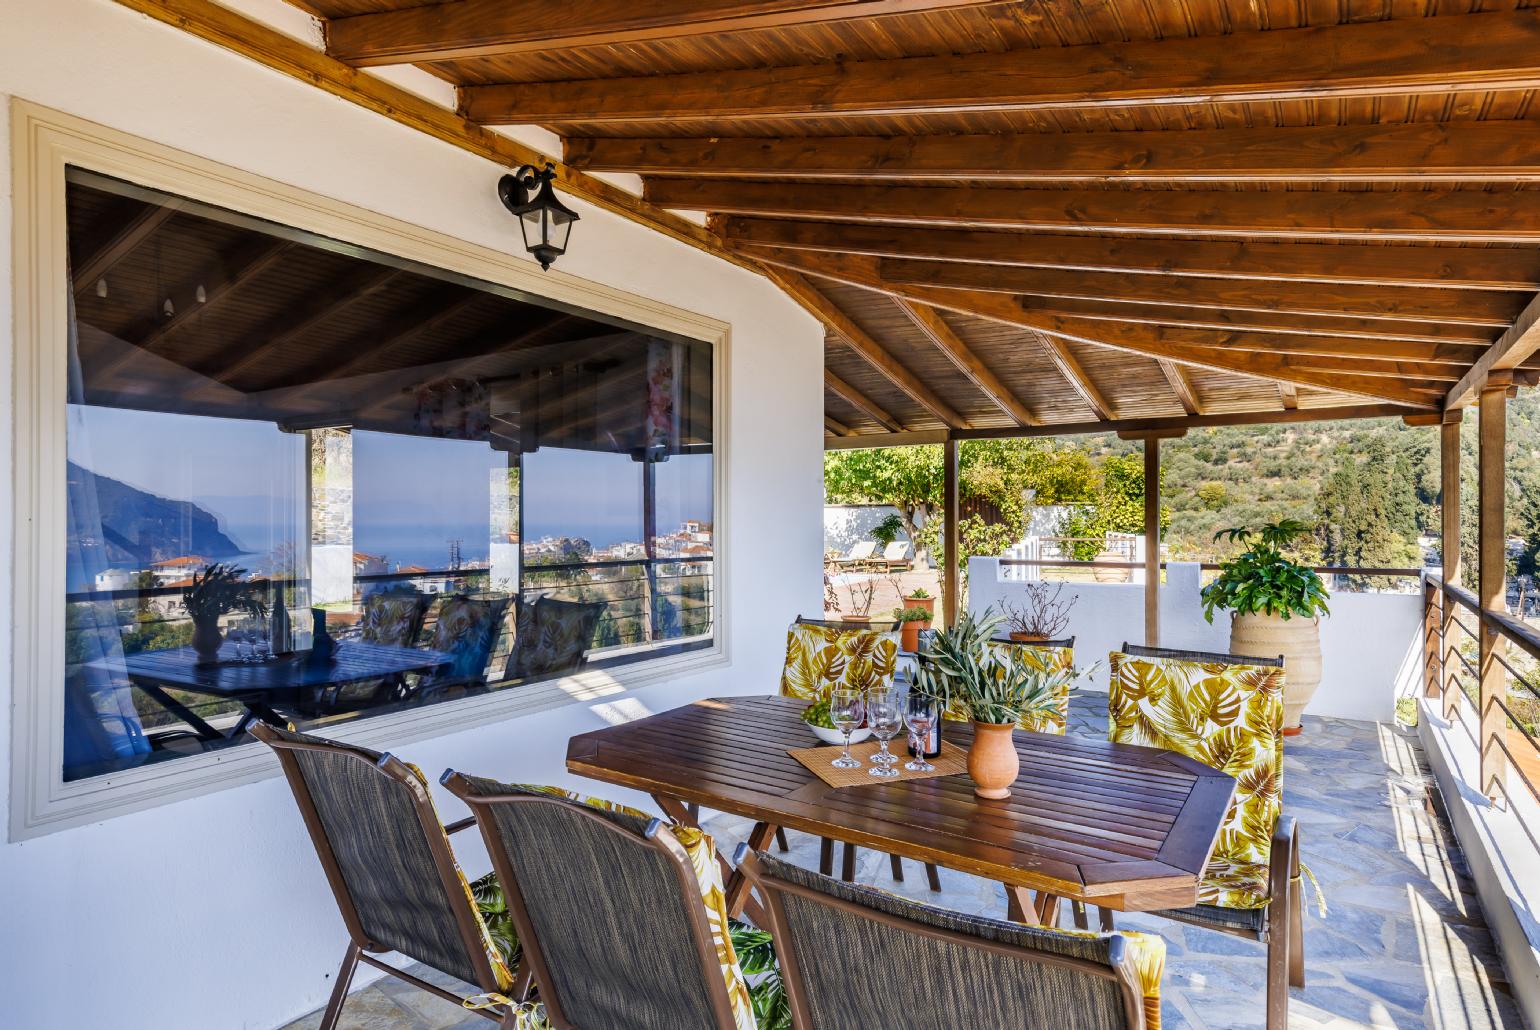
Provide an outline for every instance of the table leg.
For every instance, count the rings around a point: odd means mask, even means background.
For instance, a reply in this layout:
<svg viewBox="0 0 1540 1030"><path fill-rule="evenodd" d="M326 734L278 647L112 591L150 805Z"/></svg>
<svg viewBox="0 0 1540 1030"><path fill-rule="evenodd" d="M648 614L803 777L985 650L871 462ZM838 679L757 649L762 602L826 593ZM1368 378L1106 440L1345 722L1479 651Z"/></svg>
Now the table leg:
<svg viewBox="0 0 1540 1030"><path fill-rule="evenodd" d="M1060 901L1058 896L1039 891L1035 903L1038 922L1045 926L1056 926L1058 920Z"/></svg>
<svg viewBox="0 0 1540 1030"><path fill-rule="evenodd" d="M146 693L159 704L189 726L204 741L224 741L227 737L193 712L185 705L171 696L159 685L136 679L133 683Z"/></svg>
<svg viewBox="0 0 1540 1030"><path fill-rule="evenodd" d="M1036 905L1031 896L1031 891L1027 888L1003 883L1007 904L1007 917L1009 921L1027 924L1038 924Z"/></svg>

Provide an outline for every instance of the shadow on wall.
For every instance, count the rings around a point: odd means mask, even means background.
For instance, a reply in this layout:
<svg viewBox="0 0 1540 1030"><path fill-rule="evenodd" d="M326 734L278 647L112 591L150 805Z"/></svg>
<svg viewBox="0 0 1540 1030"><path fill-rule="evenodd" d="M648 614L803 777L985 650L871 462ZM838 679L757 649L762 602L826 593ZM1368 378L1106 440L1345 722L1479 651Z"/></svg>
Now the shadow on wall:
<svg viewBox="0 0 1540 1030"><path fill-rule="evenodd" d="M1337 592L1331 598L1332 615L1322 621L1323 679L1308 712L1319 716L1384 721L1393 719L1396 697L1414 694L1422 675L1422 593L1407 594ZM1075 636L1076 662L1084 667L1100 659L1102 666L1079 686L1107 691L1106 655L1126 642L1143 643L1144 591L1143 584L1065 583L1065 596L1076 596L1067 634ZM1204 619L1200 600L1201 566L1196 563L1169 563L1160 596L1161 646L1224 652L1229 646L1229 617L1218 612L1212 625ZM1019 605L1024 583L1002 580L1000 559L979 557L969 560L968 610L978 612L1003 600Z"/></svg>

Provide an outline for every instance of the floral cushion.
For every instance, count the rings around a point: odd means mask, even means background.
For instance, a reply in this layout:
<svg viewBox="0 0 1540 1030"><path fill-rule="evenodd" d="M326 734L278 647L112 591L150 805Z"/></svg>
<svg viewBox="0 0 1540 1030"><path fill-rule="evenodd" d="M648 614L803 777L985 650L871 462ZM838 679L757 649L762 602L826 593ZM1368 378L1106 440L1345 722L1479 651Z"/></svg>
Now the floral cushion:
<svg viewBox="0 0 1540 1030"><path fill-rule="evenodd" d="M1017 660L1041 672L1067 671L1074 668L1073 647L1046 647L992 640L988 645L992 650L1012 652ZM1056 688L1058 704L1053 710L1023 713L1017 724L1018 728L1030 731L1060 735L1064 735L1067 730L1070 688L1073 682L1067 678ZM968 721L969 716L965 706L955 703L944 712L944 718L955 721Z"/></svg>
<svg viewBox="0 0 1540 1030"><path fill-rule="evenodd" d="M1170 658L1140 657L1114 652L1110 657L1109 736L1113 742L1147 745L1176 751L1236 778L1236 794L1218 837L1198 894L1200 903L1235 909L1257 909L1269 904L1268 875L1272 836L1281 811L1282 744L1284 671L1281 667L1188 661Z"/></svg>
<svg viewBox="0 0 1540 1030"><path fill-rule="evenodd" d="M892 683L897 661L897 644L872 629L849 629L812 623L796 622L788 632L786 657L780 684L780 695L810 700L821 698L836 688L866 691L888 689Z"/></svg>
<svg viewBox="0 0 1540 1030"><path fill-rule="evenodd" d="M574 671L581 666L584 654L592 644L594 631L604 607L604 602L572 602L540 597L534 604L521 604L517 622L514 648L509 658L506 675L511 679L525 679Z"/></svg>
<svg viewBox="0 0 1540 1030"><path fill-rule="evenodd" d="M756 1030L756 1023L747 986L732 943L725 894L715 845L711 837L696 827L671 824L666 827L686 851L707 916L737 1030ZM559 797L600 810L618 812L650 820L653 816L630 807L550 786L520 785L522 789Z"/></svg>
<svg viewBox="0 0 1540 1030"><path fill-rule="evenodd" d="M415 593L397 593L379 592L365 598L359 625L360 637L365 642L398 647L411 647L419 628L425 607L423 596Z"/></svg>
<svg viewBox="0 0 1540 1030"><path fill-rule="evenodd" d="M432 676L434 682L484 680L487 662L496 641L503 613L509 602L508 597L478 598L457 595L446 598L440 606L430 640L430 648L450 654L452 661Z"/></svg>

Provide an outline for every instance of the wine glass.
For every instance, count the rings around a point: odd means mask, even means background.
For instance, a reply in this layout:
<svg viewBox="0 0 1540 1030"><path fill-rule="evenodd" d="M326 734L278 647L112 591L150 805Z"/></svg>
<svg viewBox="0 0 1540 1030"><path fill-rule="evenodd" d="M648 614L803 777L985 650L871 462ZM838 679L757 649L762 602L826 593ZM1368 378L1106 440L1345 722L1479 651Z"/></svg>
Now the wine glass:
<svg viewBox="0 0 1540 1030"><path fill-rule="evenodd" d="M270 635L264 626L256 630L254 634L254 641L255 661L264 662L270 659L272 655Z"/></svg>
<svg viewBox="0 0 1540 1030"><path fill-rule="evenodd" d="M879 752L872 759L874 766L868 773L872 776L882 778L896 778L900 773L893 767L899 760L888 751L888 742L903 727L903 719L897 697L890 692L875 695L867 702L867 714L868 724L880 742Z"/></svg>
<svg viewBox="0 0 1540 1030"><path fill-rule="evenodd" d="M228 634L234 648L236 661L243 663L250 661L250 652L248 648L248 636L244 620L238 620L233 623Z"/></svg>
<svg viewBox="0 0 1540 1030"><path fill-rule="evenodd" d="M836 768L849 769L860 768L861 762L850 755L851 734L861 723L865 714L864 696L858 691L846 690L837 690L832 693L830 700L830 716L835 725L844 734L844 750L842 756L831 763Z"/></svg>
<svg viewBox="0 0 1540 1030"><path fill-rule="evenodd" d="M904 722L910 732L915 756L902 767L913 772L934 772L935 766L926 760L929 734L936 721L937 707L935 700L921 693L910 691L904 709Z"/></svg>

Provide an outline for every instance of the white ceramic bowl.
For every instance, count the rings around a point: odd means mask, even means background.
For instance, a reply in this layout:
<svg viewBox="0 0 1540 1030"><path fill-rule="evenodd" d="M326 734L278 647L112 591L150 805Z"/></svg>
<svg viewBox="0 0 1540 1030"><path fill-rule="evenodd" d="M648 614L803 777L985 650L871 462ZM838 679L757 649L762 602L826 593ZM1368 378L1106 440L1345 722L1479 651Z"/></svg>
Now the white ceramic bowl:
<svg viewBox="0 0 1540 1030"><path fill-rule="evenodd" d="M817 726L804 722L808 729L821 741L828 744L844 744L844 733L839 730ZM863 727L853 731L850 738L852 744L859 743L865 740L871 736L871 728Z"/></svg>

